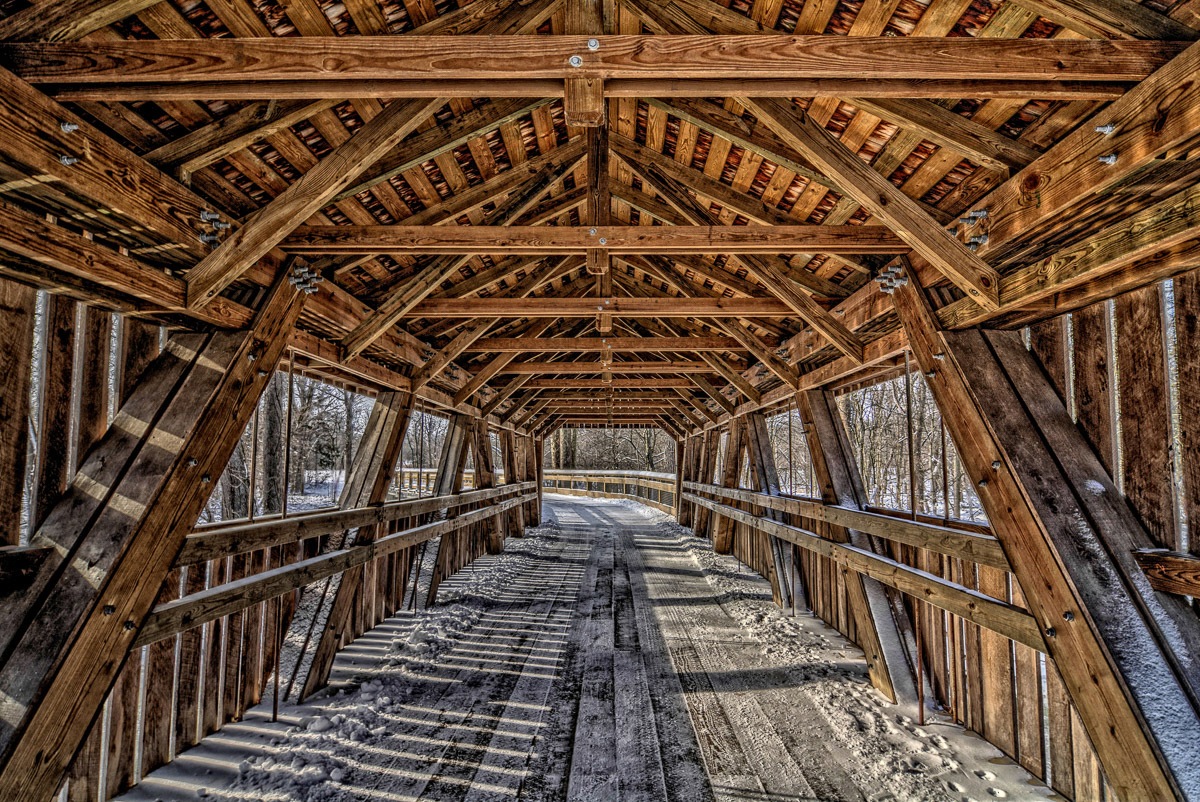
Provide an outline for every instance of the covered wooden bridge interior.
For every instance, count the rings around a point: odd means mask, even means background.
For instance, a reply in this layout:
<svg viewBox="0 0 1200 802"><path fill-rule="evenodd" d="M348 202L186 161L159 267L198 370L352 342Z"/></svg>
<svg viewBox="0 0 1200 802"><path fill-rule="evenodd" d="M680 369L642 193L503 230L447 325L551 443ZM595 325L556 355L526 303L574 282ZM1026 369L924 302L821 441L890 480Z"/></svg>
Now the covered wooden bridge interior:
<svg viewBox="0 0 1200 802"><path fill-rule="evenodd" d="M1068 799L1200 800L1200 551L1200 54L1200 1L1156 0L0 0L0 651L0 800L109 800L278 689L284 634L295 630L301 589L325 588L303 642L312 665L294 690L307 697L325 685L337 652L402 607L424 544L438 542L431 589L540 519L546 438L577 427L657 427L675 441L675 479L642 485L684 525L769 578L778 605L807 607L862 648L872 686L889 702L924 693ZM241 444L273 437L257 412L280 381L312 380L375 399L335 507L313 513L254 509L256 470L249 470L251 521L197 524ZM986 523L881 508L868 497L838 398L901 377L926 387L942 420L942 461L954 451ZM399 455L415 414L449 419L436 473L409 499ZM799 414L816 484L811 498L781 484L768 419Z"/></svg>

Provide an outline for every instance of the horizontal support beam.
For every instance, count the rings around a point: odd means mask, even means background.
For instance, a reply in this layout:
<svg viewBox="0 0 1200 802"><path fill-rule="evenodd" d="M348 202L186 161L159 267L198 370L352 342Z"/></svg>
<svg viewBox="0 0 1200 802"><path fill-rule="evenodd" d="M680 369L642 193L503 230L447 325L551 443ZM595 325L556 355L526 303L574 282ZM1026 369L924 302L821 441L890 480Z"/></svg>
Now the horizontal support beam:
<svg viewBox="0 0 1200 802"><path fill-rule="evenodd" d="M913 81L902 79L865 80L852 78L758 79L751 86L755 97L850 97L868 94L876 98L964 98L1025 100L1116 100L1126 92L1133 81L1022 80L1018 79L966 80L946 76ZM305 79L265 83L258 81L175 81L132 83L113 82L80 84L68 83L44 84L55 100L75 102L98 101L261 100L266 96L278 100L337 100L365 94L381 100L427 97L431 91L428 80L337 80ZM744 95L750 85L743 79L617 79L604 82L603 91L607 98L706 98ZM444 80L436 83L437 96L447 98L556 98L564 96L564 81L553 79L515 79L511 80Z"/></svg>
<svg viewBox="0 0 1200 802"><path fill-rule="evenodd" d="M1037 621L1025 610L920 570L847 544L827 540L812 532L757 516L688 492L684 498L715 513L806 549L909 595L1041 652L1045 652L1045 645Z"/></svg>
<svg viewBox="0 0 1200 802"><path fill-rule="evenodd" d="M331 552L242 579L227 583L156 606L138 634L134 647L147 645L246 608L383 556L411 547L501 513L537 498L537 493L528 493L516 498L460 515L452 519L435 522L384 537L367 544Z"/></svg>
<svg viewBox="0 0 1200 802"><path fill-rule="evenodd" d="M259 549L298 542L310 538L367 526L379 525L404 518L474 503L494 500L531 489L534 483L524 483L461 493L346 510L328 510L308 513L282 518L275 518L202 528L188 536L174 567L181 567Z"/></svg>
<svg viewBox="0 0 1200 802"><path fill-rule="evenodd" d="M512 374L546 374L599 373L608 372L616 374L625 373L715 373L712 367L705 362L675 361L624 362L616 361L607 363L593 362L526 362L509 364L501 369L499 373Z"/></svg>
<svg viewBox="0 0 1200 802"><path fill-rule="evenodd" d="M848 75L861 79L936 80L944 76L950 63L957 79L1140 81L1188 45L1184 42L1094 40L796 36L764 35L733 36L693 35L523 36L426 36L300 37L244 39L91 41L84 43L9 43L0 48L0 61L30 83L158 83L183 81L410 80L426 81L428 96L444 96L437 82L455 80L555 79L598 77L605 79L841 79ZM743 83L739 93L755 94L754 86ZM589 49L588 39L597 39L598 46Z"/></svg>
<svg viewBox="0 0 1200 802"><path fill-rule="evenodd" d="M861 254L904 254L912 249L884 226L858 225L724 226L502 226L366 226L326 225L299 227L280 244L288 252L309 255L341 255L398 253L425 254L574 254L602 248L613 254L830 253Z"/></svg>
<svg viewBox="0 0 1200 802"><path fill-rule="evenodd" d="M609 389L666 389L670 388L691 389L696 385L688 378L642 378L640 379L615 379L605 382L595 379L534 379L524 385L525 390L587 389L599 392Z"/></svg>
<svg viewBox="0 0 1200 802"><path fill-rule="evenodd" d="M1011 569L997 540L991 536L943 526L799 498L780 496L769 496L751 491L685 481L684 487L690 491L717 498L752 504L764 508L817 520L908 545L933 551L1006 571Z"/></svg>
<svg viewBox="0 0 1200 802"><path fill-rule="evenodd" d="M572 338L487 338L479 340L465 351L470 352L497 353L567 353L612 351L617 352L642 352L685 351L689 352L728 351L742 350L740 343L731 337L576 337Z"/></svg>
<svg viewBox="0 0 1200 802"><path fill-rule="evenodd" d="M606 299L586 298L515 298L429 299L416 306L408 316L417 318L526 317L560 317L564 318L593 317L600 311L619 317L702 317L713 318L794 317L795 313L783 303L772 298L634 298L614 297Z"/></svg>
<svg viewBox="0 0 1200 802"><path fill-rule="evenodd" d="M1161 549L1146 549L1134 551L1134 557L1143 570L1153 589L1162 592L1195 597L1200 597L1200 558L1193 554L1174 552Z"/></svg>

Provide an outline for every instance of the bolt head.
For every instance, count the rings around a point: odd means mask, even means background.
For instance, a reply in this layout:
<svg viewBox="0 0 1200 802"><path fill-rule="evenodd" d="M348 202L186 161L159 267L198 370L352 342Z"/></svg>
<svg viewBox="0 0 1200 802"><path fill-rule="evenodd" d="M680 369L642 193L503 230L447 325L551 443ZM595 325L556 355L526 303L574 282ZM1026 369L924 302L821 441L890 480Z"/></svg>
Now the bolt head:
<svg viewBox="0 0 1200 802"><path fill-rule="evenodd" d="M123 628L127 631L131 631L136 628L136 624L131 620L126 620L123 624Z"/></svg>
<svg viewBox="0 0 1200 802"><path fill-rule="evenodd" d="M992 470L999 470L1001 466L1001 462L998 460L996 460L991 463Z"/></svg>
<svg viewBox="0 0 1200 802"><path fill-rule="evenodd" d="M1075 615L1073 611L1065 611L1063 614L1063 619L1068 622L1075 621Z"/></svg>
<svg viewBox="0 0 1200 802"><path fill-rule="evenodd" d="M590 38L587 43L588 50L593 52L598 50L600 46L599 40L595 38Z"/></svg>
<svg viewBox="0 0 1200 802"><path fill-rule="evenodd" d="M573 55L569 58L568 62L571 67L577 68L582 66L583 60L581 56Z"/></svg>
<svg viewBox="0 0 1200 802"><path fill-rule="evenodd" d="M598 239L600 245L607 245L607 239L606 237L602 237Z"/></svg>
<svg viewBox="0 0 1200 802"><path fill-rule="evenodd" d="M1045 635L1052 638L1056 636L1056 631L1054 627L1048 627L1045 631Z"/></svg>
<svg viewBox="0 0 1200 802"><path fill-rule="evenodd" d="M109 604L103 606L102 611L105 616L110 616L115 614L116 609L114 605Z"/></svg>

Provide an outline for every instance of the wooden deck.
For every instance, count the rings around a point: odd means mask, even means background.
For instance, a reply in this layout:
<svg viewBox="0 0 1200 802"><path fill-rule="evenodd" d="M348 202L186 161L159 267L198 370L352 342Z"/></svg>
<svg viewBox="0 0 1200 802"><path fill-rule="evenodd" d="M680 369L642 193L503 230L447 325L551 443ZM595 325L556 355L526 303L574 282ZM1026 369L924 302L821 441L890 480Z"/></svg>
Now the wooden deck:
<svg viewBox="0 0 1200 802"><path fill-rule="evenodd" d="M166 766L120 799L130 802L185 799L293 799L320 788L319 799L604 801L843 800L910 799L912 786L877 787L815 696L833 687L849 701L872 695L858 651L818 621L803 615L806 650L771 649L734 609L770 611L768 585L727 558L713 558L707 569L697 557L699 542L618 502L547 497L549 527L535 541L511 541L505 557L485 557L444 583L435 611L395 616L338 655L331 692L302 707L284 707L279 724L269 723L269 702ZM421 643L420 624L438 616L449 635L425 659L397 660L397 643ZM903 775L913 749L927 733L881 743ZM333 720L336 731L316 734L308 723L319 715ZM939 789L950 773L934 770L920 779ZM350 739L337 714L362 724ZM1029 782L1023 770L1008 764L1009 780ZM1030 783L1027 798L1048 798L1047 790ZM336 766L346 774L337 782L321 778ZM383 686L365 698L365 682ZM797 664L797 653L809 654L812 664ZM901 729L880 719L877 725L891 732Z"/></svg>

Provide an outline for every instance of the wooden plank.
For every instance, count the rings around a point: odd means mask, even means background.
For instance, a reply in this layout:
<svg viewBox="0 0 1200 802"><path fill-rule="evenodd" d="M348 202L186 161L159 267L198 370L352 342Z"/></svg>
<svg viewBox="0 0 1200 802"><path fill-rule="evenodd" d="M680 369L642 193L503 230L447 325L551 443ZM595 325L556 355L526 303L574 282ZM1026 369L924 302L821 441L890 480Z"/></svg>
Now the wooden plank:
<svg viewBox="0 0 1200 802"><path fill-rule="evenodd" d="M298 37L281 39L215 39L199 41L130 40L78 43L16 43L4 45L4 57L19 76L32 83L171 82L187 81L396 80L431 81L485 79L492 81L595 75L608 79L675 79L720 78L741 81L784 78L937 79L944 76L946 63L956 64L956 78L986 81L994 79L1140 81L1186 47L1186 43L1076 40L872 37L778 36L769 34L744 36L566 35L549 38L532 53L524 36L386 37ZM579 68L568 63L571 55L583 59ZM587 39L598 38L599 48L589 50ZM754 95L754 86L743 83L743 93Z"/></svg>
<svg viewBox="0 0 1200 802"><path fill-rule="evenodd" d="M1079 427L1096 453L1105 469L1111 475L1116 464L1116 426L1112 383L1110 310L1108 303L1100 303L1079 311L1072 316L1075 350L1074 358L1075 372L1074 378L1075 408Z"/></svg>
<svg viewBox="0 0 1200 802"><path fill-rule="evenodd" d="M784 141L836 180L878 219L885 222L913 249L984 308L993 309L998 306L999 276L990 266L946 232L942 225L925 213L916 203L858 157L803 111L783 101L763 99L749 102L750 109Z"/></svg>
<svg viewBox="0 0 1200 802"><path fill-rule="evenodd" d="M1180 425L1180 440L1183 488L1182 505L1184 518L1191 533L1200 532L1200 394L1196 390L1200 385L1200 359L1178 359L1178 381L1181 391L1176 398ZM1200 272L1193 271L1178 278L1174 284L1176 354L1200 354ZM1200 554L1200 539L1193 537L1191 551Z"/></svg>
<svg viewBox="0 0 1200 802"><path fill-rule="evenodd" d="M1196 597L1200 597L1200 558L1186 553L1173 552L1164 549L1135 550L1134 555L1153 588L1158 591Z"/></svg>
<svg viewBox="0 0 1200 802"><path fill-rule="evenodd" d="M138 13L155 4L158 0L63 0L62 2L40 3L10 15L0 22L0 40L13 41L63 41L76 40L127 17Z"/></svg>
<svg viewBox="0 0 1200 802"><path fill-rule="evenodd" d="M335 149L250 218L187 273L188 306L194 308L208 304L222 290L268 253L291 230L325 206L363 170L402 140L445 101L439 99L394 102L360 128L352 138Z"/></svg>
<svg viewBox="0 0 1200 802"><path fill-rule="evenodd" d="M41 525L49 511L58 501L69 480L71 446L70 442L76 338L75 334L78 305L62 295L50 295L47 300L43 359L41 365L41 397L34 492L30 513L30 528L32 532Z"/></svg>
<svg viewBox="0 0 1200 802"><path fill-rule="evenodd" d="M1139 521L1157 546L1173 549L1179 546L1173 485L1174 469L1167 370L1166 323L1161 285L1155 285L1118 297L1115 302L1115 347L1119 380L1118 409L1122 454L1121 464L1122 490Z"/></svg>
<svg viewBox="0 0 1200 802"><path fill-rule="evenodd" d="M32 357L34 334L36 291L27 285L0 279L0 370L7 378L0 391L0 464L7 466L0 488L0 545L18 545L21 541L21 517L28 443Z"/></svg>
<svg viewBox="0 0 1200 802"><path fill-rule="evenodd" d="M809 251L825 253L883 254L907 253L910 247L884 227L851 225L733 226L704 225L683 227L609 226L507 226L303 226L283 238L281 245L288 252L307 255L404 253L421 254L570 254L602 247L615 254L635 254L770 253Z"/></svg>
<svg viewBox="0 0 1200 802"><path fill-rule="evenodd" d="M35 537L35 542L59 543L68 554L94 554L88 576L65 570L69 561L60 557L42 577L43 587L55 587L47 603L27 609L2 672L6 693L3 738L8 759L0 776L0 797L41 800L54 793L133 643L139 623L150 610L171 562L206 501L210 484L202 477L217 475L239 439L270 374L256 366L276 363L303 304L297 292L282 280L265 301L254 326L246 333L178 337L161 363L162 370L152 369L125 406L140 398L152 408L163 407L162 415L137 420L156 420L151 428L126 419L122 427L113 427L83 465L72 486ZM165 435L169 426L171 447L139 448L141 440Z"/></svg>

